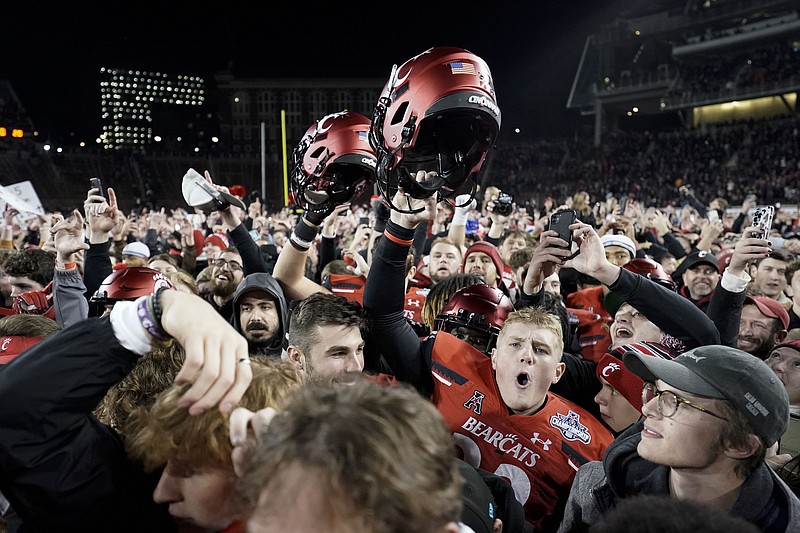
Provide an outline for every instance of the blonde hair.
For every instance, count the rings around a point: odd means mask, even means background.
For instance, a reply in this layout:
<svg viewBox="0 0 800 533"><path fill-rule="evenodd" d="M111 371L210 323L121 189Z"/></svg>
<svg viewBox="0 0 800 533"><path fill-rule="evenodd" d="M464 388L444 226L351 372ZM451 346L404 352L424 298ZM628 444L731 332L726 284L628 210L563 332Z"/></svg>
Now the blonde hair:
<svg viewBox="0 0 800 533"><path fill-rule="evenodd" d="M557 352L560 356L563 352L564 344L561 320L557 315L553 314L542 308L536 307L527 307L513 312L508 315L499 334L498 345L508 325L518 323L526 324L534 329L544 329L552 332L557 340Z"/></svg>
<svg viewBox="0 0 800 533"><path fill-rule="evenodd" d="M148 472L164 465L169 461L176 469L193 468L200 466L232 467L231 457L232 447L229 436L229 418L217 409L211 409L199 415L190 415L187 408L178 407L177 401L192 384L173 385L159 395L150 409L141 408L132 414L125 429L126 447L130 457L143 463ZM251 365L254 377L238 405L254 411L267 407L281 409L287 403L292 393L303 385L303 378L296 366L288 361L258 360L253 359Z"/></svg>

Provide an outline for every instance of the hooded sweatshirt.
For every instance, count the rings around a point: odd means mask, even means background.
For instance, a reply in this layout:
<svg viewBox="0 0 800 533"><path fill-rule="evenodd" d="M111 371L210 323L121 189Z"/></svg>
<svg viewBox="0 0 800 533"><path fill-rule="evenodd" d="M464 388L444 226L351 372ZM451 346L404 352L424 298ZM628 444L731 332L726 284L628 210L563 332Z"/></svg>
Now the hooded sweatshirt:
<svg viewBox="0 0 800 533"><path fill-rule="evenodd" d="M638 494L652 494L669 496L669 467L648 461L638 455L637 446L641 439L642 420L620 435L607 449L602 461L589 462L579 468L570 492L559 533L588 531L590 526L599 520L600 516L614 507L619 499ZM742 518L758 526L760 530L772 532L800 532L800 501L766 463L762 464L744 481L738 499L728 514Z"/></svg>
<svg viewBox="0 0 800 533"><path fill-rule="evenodd" d="M288 326L288 313L286 300L283 291L275 278L270 274L259 272L245 276L237 287L232 300L233 304L233 312L231 316L231 323L239 332L244 333L244 327L240 322L240 302L243 296L252 290L262 290L271 295L275 300L278 313L279 325L278 333L273 339L269 346L254 346L250 343L250 353L254 355L261 355L276 359L281 357L284 341Z"/></svg>

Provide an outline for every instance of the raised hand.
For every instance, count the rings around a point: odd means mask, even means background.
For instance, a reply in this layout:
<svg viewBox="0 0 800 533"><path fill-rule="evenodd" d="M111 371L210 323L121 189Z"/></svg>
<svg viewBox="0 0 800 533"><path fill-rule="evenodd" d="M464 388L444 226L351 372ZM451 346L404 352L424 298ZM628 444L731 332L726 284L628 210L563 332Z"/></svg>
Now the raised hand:
<svg viewBox="0 0 800 533"><path fill-rule="evenodd" d="M89 249L89 244L84 242L83 233L84 219L79 210L75 209L70 217L66 219L60 214L54 214L51 218L51 223L50 234L53 238L54 246L57 256L57 261L64 263L68 263L75 260L75 255L81 250L85 250Z"/></svg>
<svg viewBox="0 0 800 533"><path fill-rule="evenodd" d="M108 200L103 196L99 194L92 194L97 189L91 188L84 203L84 211L89 231L89 237L91 242L96 243L107 241L109 232L113 229L116 224L119 211L117 207L117 201L115 192L112 188L108 188Z"/></svg>
<svg viewBox="0 0 800 533"><path fill-rule="evenodd" d="M436 213L436 203L435 195L424 199L417 199L405 194L401 187L399 188L392 201L393 205L406 210L414 210L421 209L421 211L414 213L401 213L393 208L389 218L392 222L408 229L414 229L420 222L433 220ZM424 183L438 177L435 172L427 172L421 170L416 173L415 178L417 182Z"/></svg>
<svg viewBox="0 0 800 533"><path fill-rule="evenodd" d="M175 379L178 384L193 383L179 400L178 406L189 408L189 414L196 415L218 405L220 411L227 414L236 406L252 380L247 340L209 304L197 296L175 290L161 291L160 302L163 309L161 325L165 331L184 347L186 355L184 363Z"/></svg>

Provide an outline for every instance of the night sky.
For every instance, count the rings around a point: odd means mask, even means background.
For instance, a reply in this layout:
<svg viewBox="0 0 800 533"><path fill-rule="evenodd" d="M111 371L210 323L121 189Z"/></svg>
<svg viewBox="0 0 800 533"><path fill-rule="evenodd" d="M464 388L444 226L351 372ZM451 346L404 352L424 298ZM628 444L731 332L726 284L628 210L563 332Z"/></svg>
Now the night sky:
<svg viewBox="0 0 800 533"><path fill-rule="evenodd" d="M616 17L629 2L575 0L471 3L427 1L372 4L365 2L328 2L325 8L314 2L289 2L290 7L276 8L265 2L268 16L254 14L254 4L216 3L214 9L173 7L179 2L128 2L130 13L116 6L111 14L80 4L29 2L6 3L3 8L3 40L6 46L0 61L0 77L9 81L38 128L56 138L74 137L92 139L99 133L99 98L98 73L101 66L204 76L208 79L231 64L234 75L241 77L349 77L388 78L393 63L401 63L432 46L455 46L465 48L486 60L493 74L505 132L520 127L526 134L545 135L551 131L568 132L577 115L566 110L566 103L586 37Z"/></svg>

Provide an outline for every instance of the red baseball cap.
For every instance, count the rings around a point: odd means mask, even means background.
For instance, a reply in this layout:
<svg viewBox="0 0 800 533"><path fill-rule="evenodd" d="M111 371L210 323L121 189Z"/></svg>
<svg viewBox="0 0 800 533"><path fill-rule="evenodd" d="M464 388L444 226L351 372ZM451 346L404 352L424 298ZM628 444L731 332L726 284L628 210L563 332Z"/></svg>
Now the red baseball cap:
<svg viewBox="0 0 800 533"><path fill-rule="evenodd" d="M43 337L11 336L0 337L0 365L4 365L10 362L26 350L42 341Z"/></svg>
<svg viewBox="0 0 800 533"><path fill-rule="evenodd" d="M778 319L782 324L784 329L788 329L790 320L787 310L776 300L772 298L764 296L747 296L743 305L754 304L762 314L768 317Z"/></svg>

